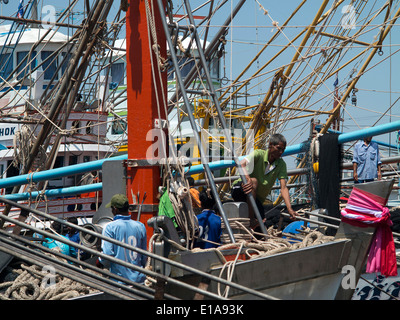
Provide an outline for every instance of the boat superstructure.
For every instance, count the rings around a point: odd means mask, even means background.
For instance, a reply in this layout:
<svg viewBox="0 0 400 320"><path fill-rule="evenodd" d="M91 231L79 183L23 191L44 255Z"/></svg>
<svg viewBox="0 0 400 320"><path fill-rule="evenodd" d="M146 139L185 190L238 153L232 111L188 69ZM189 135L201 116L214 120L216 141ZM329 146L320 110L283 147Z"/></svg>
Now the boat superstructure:
<svg viewBox="0 0 400 320"><path fill-rule="evenodd" d="M103 79L97 76L96 69L102 70L103 66L94 64L89 67L81 65L80 70L82 74L77 81L76 88L62 88L63 84L68 84L68 69L71 64L71 59L81 60L74 55L79 38L76 33L71 36L59 27L53 29L38 23L29 23L23 24L15 21L10 24L3 24L1 28L0 47L2 67L1 72L1 107L4 116L0 128L0 141L2 145L0 165L2 178L8 178L25 173L54 168L60 168L106 158L117 150L107 137L108 123L108 112L104 106L106 98L102 94L110 92ZM32 184L18 188L9 187L1 189L1 194L30 193L22 199L35 203L36 207L61 217L66 217L76 215L82 217L92 216L101 203L101 192L88 192L73 198L58 197L46 199L39 195L47 190L92 184L101 180L101 172L95 170L84 174L62 177L40 184ZM63 101L60 97L62 90L73 91L74 97ZM39 4L34 1L28 3L24 11L28 13L35 8ZM18 216L20 210L13 208L12 216ZM94 60L87 55L88 60ZM32 197L32 192L38 194Z"/></svg>

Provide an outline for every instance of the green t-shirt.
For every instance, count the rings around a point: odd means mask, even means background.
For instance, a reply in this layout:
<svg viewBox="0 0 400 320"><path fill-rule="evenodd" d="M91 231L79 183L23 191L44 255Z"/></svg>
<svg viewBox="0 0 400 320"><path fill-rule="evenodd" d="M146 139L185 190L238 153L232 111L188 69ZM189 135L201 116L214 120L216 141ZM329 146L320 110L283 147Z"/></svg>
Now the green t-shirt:
<svg viewBox="0 0 400 320"><path fill-rule="evenodd" d="M265 199L269 194L274 184L277 179L288 179L286 163L282 158L275 160L275 162L269 165L268 158L268 150L256 149L249 155L245 158L248 160L248 164L246 168L251 178L256 178L258 182L257 192L256 193L257 199L263 203ZM240 178L234 182L234 186L235 185L242 182Z"/></svg>
<svg viewBox="0 0 400 320"><path fill-rule="evenodd" d="M175 217L175 213L171 202L167 191L165 189L165 191L161 197L160 200L159 206L159 210L158 215L161 216L163 215L169 217L173 222L175 227L178 227Z"/></svg>

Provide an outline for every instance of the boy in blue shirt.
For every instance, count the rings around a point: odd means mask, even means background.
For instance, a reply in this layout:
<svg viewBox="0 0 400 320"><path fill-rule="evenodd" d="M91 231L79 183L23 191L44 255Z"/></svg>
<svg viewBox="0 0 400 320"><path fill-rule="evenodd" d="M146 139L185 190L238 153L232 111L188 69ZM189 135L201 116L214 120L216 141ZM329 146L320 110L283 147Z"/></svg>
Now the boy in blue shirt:
<svg viewBox="0 0 400 320"><path fill-rule="evenodd" d="M199 196L201 204L202 211L197 217L199 224L200 231L199 234L198 239L195 244L195 246L203 249L213 248L219 246L221 242L221 218L217 215L213 209L215 205L215 200L211 193L209 197L206 191L202 191Z"/></svg>

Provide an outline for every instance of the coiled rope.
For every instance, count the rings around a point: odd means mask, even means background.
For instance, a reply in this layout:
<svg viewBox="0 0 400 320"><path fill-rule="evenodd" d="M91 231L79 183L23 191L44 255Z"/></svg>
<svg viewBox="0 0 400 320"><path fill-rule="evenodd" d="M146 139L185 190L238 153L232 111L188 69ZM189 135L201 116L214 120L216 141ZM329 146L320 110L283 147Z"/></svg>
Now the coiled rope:
<svg viewBox="0 0 400 320"><path fill-rule="evenodd" d="M316 230L312 230L309 228L304 228L303 232L306 234L302 241L294 242L272 235L277 231L272 227L267 230L269 237L267 240L256 240L252 234L253 242L241 240L233 244L227 244L219 247L215 250L221 251L227 249L233 249L238 248L236 258L232 261L227 261L223 266L219 275L221 278L224 277L228 280L232 279L236 265L239 260L239 256L244 248L244 253L248 259L254 259L269 256L280 253L306 247L333 241L334 237L330 236L326 236L322 233ZM228 297L229 291L229 287L227 286L222 294L220 284L218 284L217 288L219 296ZM250 235L251 233L251 232L247 230ZM237 221L235 221L236 225Z"/></svg>
<svg viewBox="0 0 400 320"><path fill-rule="evenodd" d="M64 300L96 292L97 290L93 289L78 282L57 274L49 276L50 273L35 265L29 266L22 264L20 269L12 269L8 268L9 273L7 274L6 278L14 277L16 273L17 277L11 281L6 281L0 284L0 300ZM54 280L52 284L48 284L49 278Z"/></svg>

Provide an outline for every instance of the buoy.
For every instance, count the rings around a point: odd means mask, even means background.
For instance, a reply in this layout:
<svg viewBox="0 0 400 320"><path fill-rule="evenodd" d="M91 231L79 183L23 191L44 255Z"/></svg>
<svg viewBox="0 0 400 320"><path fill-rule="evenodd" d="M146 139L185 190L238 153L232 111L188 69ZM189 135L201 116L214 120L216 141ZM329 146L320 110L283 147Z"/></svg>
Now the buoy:
<svg viewBox="0 0 400 320"><path fill-rule="evenodd" d="M319 171L319 162L315 162L313 165L313 169L315 173L318 173Z"/></svg>

